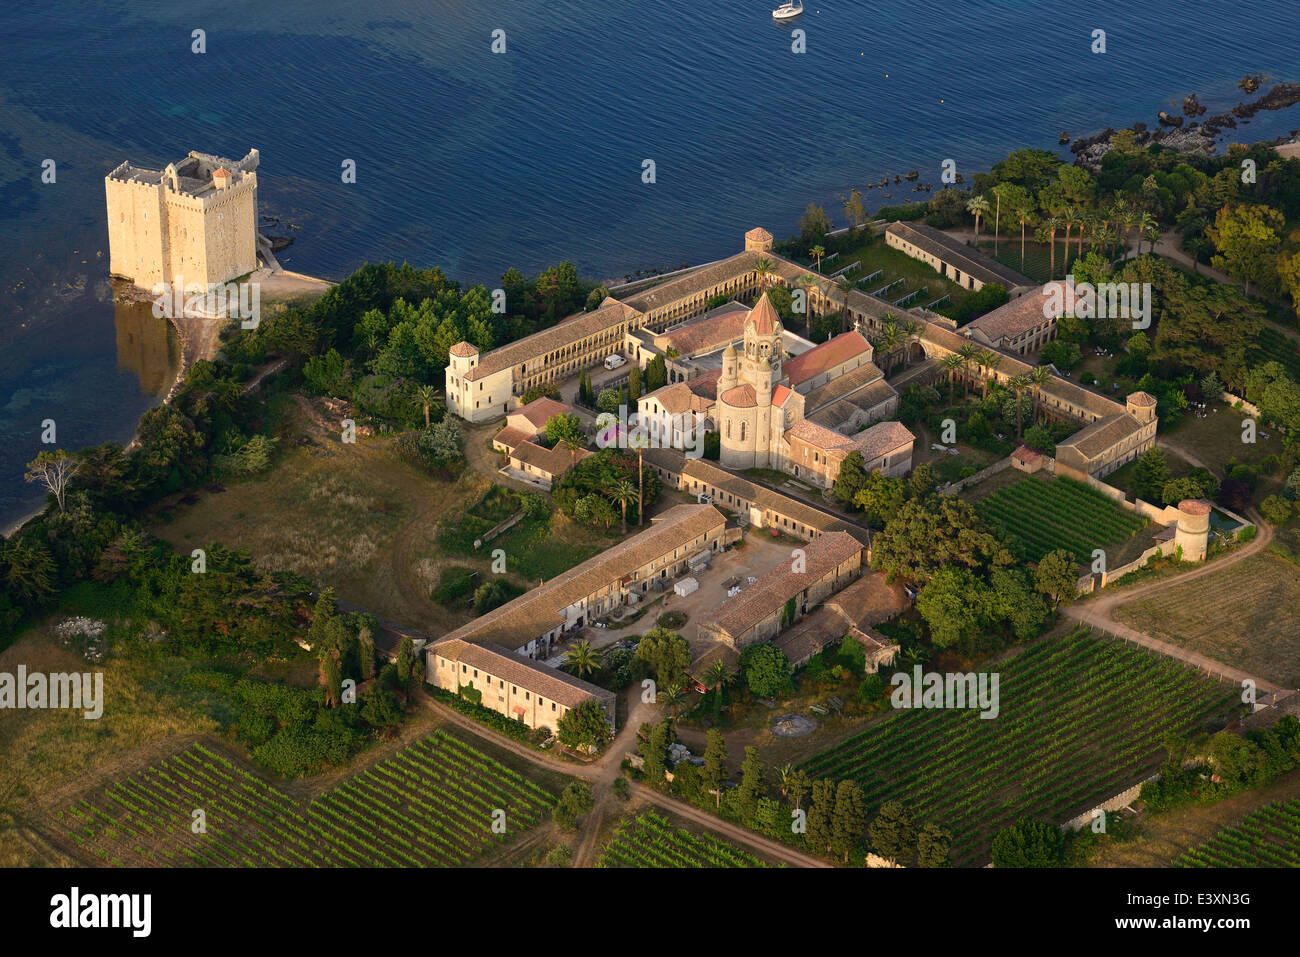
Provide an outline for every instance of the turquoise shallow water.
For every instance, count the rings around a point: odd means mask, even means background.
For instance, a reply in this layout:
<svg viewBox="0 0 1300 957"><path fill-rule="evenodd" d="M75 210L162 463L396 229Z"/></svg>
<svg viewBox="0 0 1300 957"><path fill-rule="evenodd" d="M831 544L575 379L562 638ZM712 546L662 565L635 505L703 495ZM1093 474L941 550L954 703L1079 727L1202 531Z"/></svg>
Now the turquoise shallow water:
<svg viewBox="0 0 1300 957"><path fill-rule="evenodd" d="M565 257L596 278L714 258L737 249L743 230L760 223L786 236L809 199L825 202L833 217L846 190L914 167L932 182L944 158L974 172L1020 144L1054 148L1060 129L1077 135L1154 116L1194 90L1213 113L1239 101L1236 80L1251 70L1288 82L1300 79L1300 33L1293 3L1228 5L1218 2L949 3L912 1L808 3L800 22L780 27L770 20L771 2L634 3L629 0L449 0L389 3L154 2L5 5L0 19L0 526L39 500L21 481L22 464L36 454L40 419L67 422L60 441L74 447L130 437L139 412L158 399L153 377L136 375L115 353L119 336L106 280L103 175L123 159L158 165L194 149L240 156L253 145L261 151L261 209L297 226L285 266L337 279L362 261L389 258L441 265L458 280L491 282L510 265L529 273ZM1258 117L1240 138L1272 137L1300 125L1293 110ZM1107 30L1107 54L1089 53L1092 30ZM807 54L789 52L793 27L806 30ZM44 158L57 161L57 183L39 182ZM340 183L340 163L356 161L357 183ZM207 53L190 52L194 29L206 30ZM640 182L644 159L656 161L657 183ZM506 54L489 51L495 29L505 30Z"/></svg>

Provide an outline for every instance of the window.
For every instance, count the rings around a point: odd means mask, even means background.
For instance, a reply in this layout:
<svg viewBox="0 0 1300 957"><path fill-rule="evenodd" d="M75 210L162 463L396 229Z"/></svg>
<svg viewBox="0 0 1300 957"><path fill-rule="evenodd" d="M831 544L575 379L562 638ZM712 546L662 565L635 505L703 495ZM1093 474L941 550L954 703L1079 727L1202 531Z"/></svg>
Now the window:
<svg viewBox="0 0 1300 957"><path fill-rule="evenodd" d="M556 706L555 702L552 702L551 706L551 710L554 712L556 710Z"/></svg>
<svg viewBox="0 0 1300 957"><path fill-rule="evenodd" d="M474 668L473 675L476 680L478 676L478 670Z"/></svg>
<svg viewBox="0 0 1300 957"><path fill-rule="evenodd" d="M466 665L462 665L462 673L466 673L468 671L468 667Z"/></svg>
<svg viewBox="0 0 1300 957"><path fill-rule="evenodd" d="M524 696L526 701L530 700L530 693L526 692Z"/></svg>

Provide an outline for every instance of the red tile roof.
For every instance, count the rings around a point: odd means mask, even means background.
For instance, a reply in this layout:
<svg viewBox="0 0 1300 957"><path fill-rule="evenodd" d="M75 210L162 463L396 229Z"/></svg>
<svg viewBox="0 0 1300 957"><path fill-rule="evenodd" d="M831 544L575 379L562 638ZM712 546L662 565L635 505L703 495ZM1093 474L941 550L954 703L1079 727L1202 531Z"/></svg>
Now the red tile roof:
<svg viewBox="0 0 1300 957"><path fill-rule="evenodd" d="M865 352L869 353L872 347L869 342L861 333L854 330L840 334L804 353L786 361L783 365L783 370L792 386L796 385L841 364Z"/></svg>
<svg viewBox="0 0 1300 957"><path fill-rule="evenodd" d="M757 398L754 386L747 384L742 384L732 387L720 396L720 401L735 408L750 408L757 406Z"/></svg>
<svg viewBox="0 0 1300 957"><path fill-rule="evenodd" d="M756 332L760 335L770 335L776 332L780 325L779 317L766 292L764 292L750 313L748 321L754 324Z"/></svg>
<svg viewBox="0 0 1300 957"><path fill-rule="evenodd" d="M506 426L494 438L494 443L504 446L507 450L512 451L522 444L529 441L533 438L533 434L525 432L519 429Z"/></svg>
<svg viewBox="0 0 1300 957"><path fill-rule="evenodd" d="M572 412L574 407L544 396L538 398L514 411L510 415L522 415L539 431L545 428L548 421L555 416Z"/></svg>
<svg viewBox="0 0 1300 957"><path fill-rule="evenodd" d="M765 573L739 595L729 599L716 609L706 613L701 622L717 628L738 640L761 621L780 610L786 601L806 589L863 550L863 545L847 532L834 531L825 533L802 546L804 571L794 572L792 562L784 562Z"/></svg>
<svg viewBox="0 0 1300 957"><path fill-rule="evenodd" d="M682 356L690 356L731 342L743 336L744 326L751 311L739 304L732 304L730 308L726 306L720 307L718 314L682 325L656 336L656 345L662 343L675 347Z"/></svg>
<svg viewBox="0 0 1300 957"><path fill-rule="evenodd" d="M471 357L479 352L478 348L472 344L462 340L451 347L449 351L452 356L461 357Z"/></svg>
<svg viewBox="0 0 1300 957"><path fill-rule="evenodd" d="M1013 339L1059 318L1062 310L1052 306L1064 302L1066 284L1059 280L1044 284L1039 292L1029 292L1014 299L973 320L963 327L963 333L972 333L978 329L994 345L1005 339Z"/></svg>

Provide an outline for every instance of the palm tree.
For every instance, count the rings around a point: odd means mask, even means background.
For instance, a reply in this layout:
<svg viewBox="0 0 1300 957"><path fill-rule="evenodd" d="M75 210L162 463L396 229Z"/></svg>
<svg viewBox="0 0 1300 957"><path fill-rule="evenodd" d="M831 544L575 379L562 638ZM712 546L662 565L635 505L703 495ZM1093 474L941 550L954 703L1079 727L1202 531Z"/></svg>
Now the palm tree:
<svg viewBox="0 0 1300 957"><path fill-rule="evenodd" d="M975 242L977 248L978 246L978 236L981 218L987 215L990 210L990 205L986 197L982 195L975 195L967 203L967 211L973 215L975 220Z"/></svg>
<svg viewBox="0 0 1300 957"><path fill-rule="evenodd" d="M1017 202L1014 211L1015 216L1019 222L1021 229L1021 267L1023 273L1025 254L1025 230L1027 225L1034 217L1034 211L1031 201L1027 200Z"/></svg>
<svg viewBox="0 0 1300 957"><path fill-rule="evenodd" d="M656 692L656 703L665 707L673 718L677 718L677 714L685 699L684 688L680 682L674 681Z"/></svg>
<svg viewBox="0 0 1300 957"><path fill-rule="evenodd" d="M978 346L971 342L962 345L958 351L958 355L962 356L964 373L963 377L964 391L964 402L969 398L969 391L970 367L977 362L981 352Z"/></svg>
<svg viewBox="0 0 1300 957"><path fill-rule="evenodd" d="M1002 183L992 189L996 199L995 216L995 251L994 256L996 258L1000 233L1000 209L1002 194L1000 187Z"/></svg>
<svg viewBox="0 0 1300 957"><path fill-rule="evenodd" d="M1150 212L1143 212L1137 223L1139 231L1139 255L1141 255L1141 238L1146 238L1150 244L1150 252L1154 253L1154 246L1159 237L1158 222Z"/></svg>
<svg viewBox="0 0 1300 957"><path fill-rule="evenodd" d="M789 763L785 763L778 771L778 780L780 792L783 798L787 797L790 783L796 773L793 765Z"/></svg>
<svg viewBox="0 0 1300 957"><path fill-rule="evenodd" d="M1050 250L1050 257L1051 263L1049 273L1049 279L1054 279L1055 271L1055 239L1056 233L1063 227L1063 221L1061 217L1052 215L1045 221L1044 226L1048 234Z"/></svg>
<svg viewBox="0 0 1300 957"><path fill-rule="evenodd" d="M636 501L638 505L638 526L642 525L644 520L644 477L643 454L649 440L644 431L636 430L628 439L629 447L637 451L638 461L638 489Z"/></svg>
<svg viewBox="0 0 1300 957"><path fill-rule="evenodd" d="M809 331L812 315L812 297L811 293L814 288L819 288L819 277L812 274L808 274L798 279L798 284L805 289L806 304L804 316L805 326Z"/></svg>
<svg viewBox="0 0 1300 957"><path fill-rule="evenodd" d="M417 393L417 397L423 407L423 411L426 429L430 428L430 408L437 394L437 390L431 385L423 385L418 388Z"/></svg>
<svg viewBox="0 0 1300 957"><path fill-rule="evenodd" d="M949 388L949 406L951 407L953 403L953 397L955 382L954 378L956 370L965 365L965 359L958 353L949 353L940 360L940 367L947 372Z"/></svg>
<svg viewBox="0 0 1300 957"><path fill-rule="evenodd" d="M1051 370L1046 366L1037 366L1028 374L1033 386L1033 419L1036 424L1038 420L1040 393L1041 386L1047 383L1052 377Z"/></svg>
<svg viewBox="0 0 1300 957"><path fill-rule="evenodd" d="M716 660L708 669L705 675L705 685L714 694L714 705L715 715L720 714L721 706L721 691L733 680L734 672L721 660Z"/></svg>
<svg viewBox="0 0 1300 957"><path fill-rule="evenodd" d="M821 260L825 254L825 250L823 246L819 244L811 247L810 254L814 259L816 264L816 269L820 274L821 266Z"/></svg>
<svg viewBox="0 0 1300 957"><path fill-rule="evenodd" d="M569 435L561 439L561 443L565 446L570 453L571 457L571 467L576 466L576 458L577 452L585 447L585 443L576 436Z"/></svg>
<svg viewBox="0 0 1300 957"><path fill-rule="evenodd" d="M1080 216L1079 209L1072 204L1067 204L1062 211L1062 217L1065 231L1063 257L1063 270L1068 273L1070 245L1070 234L1075 224L1079 222Z"/></svg>
<svg viewBox="0 0 1300 957"><path fill-rule="evenodd" d="M1022 422L1023 418L1021 400L1023 391L1033 385L1030 376L1022 374L1011 377L1008 383L1015 395L1017 428L1017 440L1023 436Z"/></svg>
<svg viewBox="0 0 1300 957"><path fill-rule="evenodd" d="M893 363L892 356L901 341L902 333L893 318L887 318L884 323L877 337L877 344L879 349L883 354L887 363L886 374L892 371Z"/></svg>
<svg viewBox="0 0 1300 957"><path fill-rule="evenodd" d="M564 655L564 668L580 678L592 673L600 667L601 661L601 655L591 647L587 639L581 639Z"/></svg>
<svg viewBox="0 0 1300 957"><path fill-rule="evenodd" d="M987 376L991 375L1001 363L1002 359L1001 355L991 350L982 350L979 355L978 360L981 367L985 370L986 374L983 385L983 398L987 398L989 383L989 379ZM996 376L991 377L996 381Z"/></svg>
<svg viewBox="0 0 1300 957"><path fill-rule="evenodd" d="M1136 211L1132 204L1125 199L1121 198L1112 205L1112 214L1115 218L1116 224L1122 232L1123 240L1124 258L1127 258L1129 250L1129 233L1136 221Z"/></svg>
<svg viewBox="0 0 1300 957"><path fill-rule="evenodd" d="M622 519L622 531L625 535L627 531L626 511L628 503L634 501L639 501L637 488L625 479L609 483L605 490L606 494L610 499L621 507Z"/></svg>
<svg viewBox="0 0 1300 957"><path fill-rule="evenodd" d="M715 692L730 683L734 676L734 672L721 660L715 660L706 672L705 681L706 687Z"/></svg>
<svg viewBox="0 0 1300 957"><path fill-rule="evenodd" d="M836 283L840 288L844 296L844 305L842 310L841 327L842 332L847 331L847 324L849 315L848 302L848 294L854 287L854 281L849 278L847 274L842 274L836 279Z"/></svg>
<svg viewBox="0 0 1300 957"><path fill-rule="evenodd" d="M758 275L758 284L759 282L758 294L760 297L767 287L769 283L769 277L773 270L773 265L771 261L764 257L757 260L755 264L755 270Z"/></svg>

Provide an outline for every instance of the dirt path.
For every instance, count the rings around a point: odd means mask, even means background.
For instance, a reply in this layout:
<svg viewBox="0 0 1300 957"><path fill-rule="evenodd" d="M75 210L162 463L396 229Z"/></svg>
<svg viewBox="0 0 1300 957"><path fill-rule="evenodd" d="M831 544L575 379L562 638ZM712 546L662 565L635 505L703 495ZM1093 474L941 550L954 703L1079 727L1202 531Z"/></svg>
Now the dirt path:
<svg viewBox="0 0 1300 957"><path fill-rule="evenodd" d="M672 798L639 783L633 783L631 787L634 794L680 817L696 822L733 841L750 847L793 866L809 868L831 868L831 863L803 853L786 845L773 841L739 825L734 824Z"/></svg>
<svg viewBox="0 0 1300 957"><path fill-rule="evenodd" d="M1121 606L1176 585L1213 575L1263 551L1273 539L1273 529L1251 509L1247 513L1258 529L1255 539L1228 555L1183 573L1135 587L1104 590L1097 597L1067 606L1062 610L1067 616L1088 625L1099 628L1170 657L1187 662L1202 670L1216 672L1233 681L1253 680L1258 688L1268 693L1284 696L1292 691L1192 651L1149 636L1116 620L1113 612Z"/></svg>
<svg viewBox="0 0 1300 957"><path fill-rule="evenodd" d="M1272 802L1300 796L1300 770L1295 770L1269 785L1244 792L1206 806L1196 806L1157 816L1142 816L1142 833L1136 839L1107 847L1090 866L1099 867L1170 867L1183 852L1208 840L1221 828L1233 825L1252 812Z"/></svg>
<svg viewBox="0 0 1300 957"><path fill-rule="evenodd" d="M642 722L658 716L658 708L641 702L635 687L628 692L630 707L623 727L605 754L588 766L577 765L498 735L490 735L492 743L536 764L587 780L593 787L595 804L583 821L575 844L574 867L593 867L598 851L598 840L604 819L612 807L616 813L622 803L612 794L612 783L620 775L623 756L634 747L637 732ZM699 810L635 781L631 786L633 793L644 800L676 815L694 822L737 843L748 846L767 856L797 867L831 867L829 863L762 836L748 829ZM432 699L424 698L425 702L447 720L479 736L486 735L481 724Z"/></svg>

